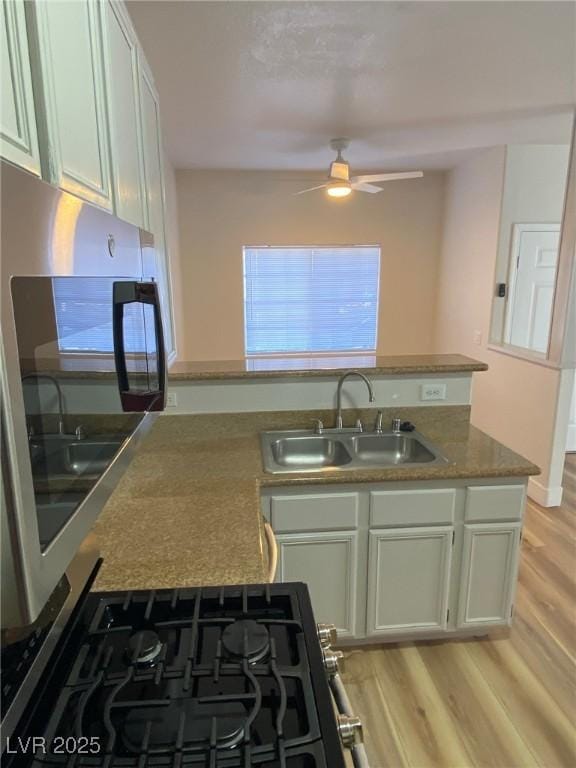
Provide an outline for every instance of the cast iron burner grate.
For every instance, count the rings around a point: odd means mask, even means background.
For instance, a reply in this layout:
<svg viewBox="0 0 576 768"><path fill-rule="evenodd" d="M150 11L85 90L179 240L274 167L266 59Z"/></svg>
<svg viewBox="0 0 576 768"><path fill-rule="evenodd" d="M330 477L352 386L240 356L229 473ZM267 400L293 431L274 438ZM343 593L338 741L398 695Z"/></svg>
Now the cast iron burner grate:
<svg viewBox="0 0 576 768"><path fill-rule="evenodd" d="M76 767L139 768L198 766L205 768L344 768L307 591L303 585L274 585L93 594L89 596L70 637L77 645L77 651L61 656L75 659L62 674L53 706L35 714L37 724L44 713L43 730L32 724L29 732L43 733L47 744L82 736L100 745L98 754L57 754L52 750L37 753L32 764Z"/></svg>

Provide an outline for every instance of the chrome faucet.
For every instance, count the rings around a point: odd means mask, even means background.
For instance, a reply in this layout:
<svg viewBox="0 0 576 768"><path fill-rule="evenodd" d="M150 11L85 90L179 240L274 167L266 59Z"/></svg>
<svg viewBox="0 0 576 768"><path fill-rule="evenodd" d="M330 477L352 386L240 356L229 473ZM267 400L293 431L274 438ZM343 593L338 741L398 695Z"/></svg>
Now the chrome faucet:
<svg viewBox="0 0 576 768"><path fill-rule="evenodd" d="M346 379L352 376L357 376L363 380L368 388L369 396L369 400L372 404L375 399L372 385L369 379L359 371L355 370L350 370L345 373L339 378L337 388L337 406L336 425L336 429L342 429L343 425L342 418L342 407L341 403L342 387Z"/></svg>
<svg viewBox="0 0 576 768"><path fill-rule="evenodd" d="M57 392L59 416L58 427L58 434L64 434L64 415L63 394L59 383L56 378L48 374L42 373L33 373L35 372L26 374L22 378L22 382L31 379L39 380L44 379L50 381L55 387Z"/></svg>

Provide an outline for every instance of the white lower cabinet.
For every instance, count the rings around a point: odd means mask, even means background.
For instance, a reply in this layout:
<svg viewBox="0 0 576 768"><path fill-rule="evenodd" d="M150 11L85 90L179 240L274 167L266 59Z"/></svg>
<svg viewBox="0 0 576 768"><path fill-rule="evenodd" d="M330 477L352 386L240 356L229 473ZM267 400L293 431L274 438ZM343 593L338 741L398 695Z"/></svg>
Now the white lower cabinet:
<svg viewBox="0 0 576 768"><path fill-rule="evenodd" d="M458 627L474 626L499 625L510 622L518 568L521 524L490 523L486 524L468 524L464 526L464 536L458 611Z"/></svg>
<svg viewBox="0 0 576 768"><path fill-rule="evenodd" d="M391 642L418 637L450 637L476 634L486 628L509 625L516 584L526 482L518 478L495 485L480 479L473 485L464 480L454 480L452 484L415 482L345 485L328 489L318 486L300 487L296 490L268 489L263 492L263 512L274 528L279 547L278 581L303 581L308 585L316 618L318 622L335 623L342 638Z"/></svg>
<svg viewBox="0 0 576 768"><path fill-rule="evenodd" d="M446 630L447 622L453 531L452 525L422 528L380 529L369 531L368 599L367 610L367 636L407 633L420 631Z"/></svg>
<svg viewBox="0 0 576 768"><path fill-rule="evenodd" d="M358 569L357 554L358 533L354 531L327 532L277 535L279 557L277 573L277 582L300 581L307 583L314 608L315 617L318 622L332 623L336 625L339 635L343 637L352 637L356 635L356 578Z"/></svg>

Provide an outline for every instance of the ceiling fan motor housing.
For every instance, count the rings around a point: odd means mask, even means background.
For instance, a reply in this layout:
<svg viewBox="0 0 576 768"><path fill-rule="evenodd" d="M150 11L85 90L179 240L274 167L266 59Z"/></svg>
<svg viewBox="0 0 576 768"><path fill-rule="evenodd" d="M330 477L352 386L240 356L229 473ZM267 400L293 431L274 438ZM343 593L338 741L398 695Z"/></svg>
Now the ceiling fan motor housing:
<svg viewBox="0 0 576 768"><path fill-rule="evenodd" d="M329 177L333 179L337 179L347 181L349 181L349 176L350 172L348 163L344 161L341 162L337 160L331 163L330 168Z"/></svg>

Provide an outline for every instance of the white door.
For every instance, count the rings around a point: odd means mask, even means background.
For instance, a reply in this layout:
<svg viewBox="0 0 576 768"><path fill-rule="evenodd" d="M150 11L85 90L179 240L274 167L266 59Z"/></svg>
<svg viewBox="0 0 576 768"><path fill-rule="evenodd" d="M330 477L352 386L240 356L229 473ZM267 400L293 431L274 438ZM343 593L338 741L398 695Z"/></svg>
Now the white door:
<svg viewBox="0 0 576 768"><path fill-rule="evenodd" d="M109 147L103 77L103 66L99 3L95 0L52 0L32 4L37 16L40 49L43 73L50 147L50 182L106 209L112 209Z"/></svg>
<svg viewBox="0 0 576 768"><path fill-rule="evenodd" d="M559 224L515 224L512 240L510 289L505 331L505 341L513 345L544 353L547 351L553 302L559 242Z"/></svg>
<svg viewBox="0 0 576 768"><path fill-rule="evenodd" d="M521 523L465 524L458 610L458 627L505 624L510 623L519 557Z"/></svg>
<svg viewBox="0 0 576 768"><path fill-rule="evenodd" d="M136 37L123 4L115 0L106 0L101 6L104 43L110 139L113 177L114 209L117 216L140 227L145 227L145 196L142 141L141 134L137 50Z"/></svg>
<svg viewBox="0 0 576 768"><path fill-rule="evenodd" d="M23 0L0 3L0 65L0 143L2 157L40 176L40 164L31 71Z"/></svg>
<svg viewBox="0 0 576 768"><path fill-rule="evenodd" d="M447 625L449 588L453 533L453 526L436 526L438 527L371 530L369 544L368 600L367 613L367 635L372 636L441 630L445 630Z"/></svg>
<svg viewBox="0 0 576 768"><path fill-rule="evenodd" d="M300 534L284 534L276 536L279 549L279 557L276 581L280 582L293 581L305 582L308 586L316 622L335 624L341 637L354 636L356 632L356 582L357 560L357 533L352 531Z"/></svg>

